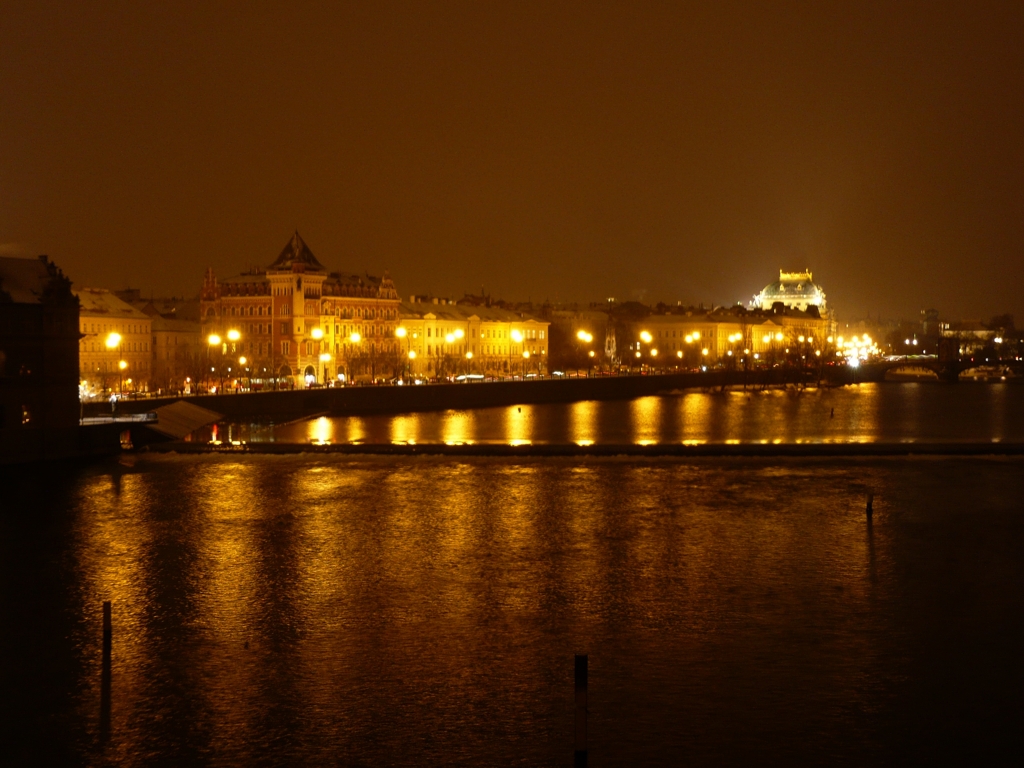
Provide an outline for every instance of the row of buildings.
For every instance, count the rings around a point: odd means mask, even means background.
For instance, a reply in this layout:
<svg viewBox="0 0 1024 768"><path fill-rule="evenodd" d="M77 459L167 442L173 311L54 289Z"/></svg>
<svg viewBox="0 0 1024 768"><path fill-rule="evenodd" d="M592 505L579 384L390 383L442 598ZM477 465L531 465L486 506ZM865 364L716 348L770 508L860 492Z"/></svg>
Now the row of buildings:
<svg viewBox="0 0 1024 768"><path fill-rule="evenodd" d="M120 391L196 392L216 388L263 389L409 377L448 378L462 374L496 376L542 374L559 368L630 365L691 367L774 359L795 349L804 355L832 355L834 327L822 289L810 272L781 272L779 280L765 287L747 307L690 308L613 305L596 310L513 306L470 296L462 301L414 296L403 302L388 272L379 277L328 270L296 231L273 262L223 279L208 268L197 300L147 300L136 291L79 290L81 385L86 395Z"/></svg>
<svg viewBox="0 0 1024 768"><path fill-rule="evenodd" d="M81 385L86 396L116 391L192 392L216 387L275 388L405 377L448 377L466 373L494 375L545 373L548 369L548 322L528 313L498 306L470 306L448 300L412 296L404 303L387 271L381 277L329 271L296 232L273 262L221 280L207 269L198 300L146 300L136 291L76 290L81 305L80 330Z"/></svg>

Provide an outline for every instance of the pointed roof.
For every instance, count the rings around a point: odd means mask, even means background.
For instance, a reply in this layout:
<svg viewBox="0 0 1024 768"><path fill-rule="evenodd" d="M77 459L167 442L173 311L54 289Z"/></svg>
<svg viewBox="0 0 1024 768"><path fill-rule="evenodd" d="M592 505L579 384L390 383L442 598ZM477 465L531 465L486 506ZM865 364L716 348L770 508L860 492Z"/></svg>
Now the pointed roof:
<svg viewBox="0 0 1024 768"><path fill-rule="evenodd" d="M325 272L325 267L319 262L296 230L291 238L275 261L269 266L267 270L292 271L296 265L302 265L300 269Z"/></svg>

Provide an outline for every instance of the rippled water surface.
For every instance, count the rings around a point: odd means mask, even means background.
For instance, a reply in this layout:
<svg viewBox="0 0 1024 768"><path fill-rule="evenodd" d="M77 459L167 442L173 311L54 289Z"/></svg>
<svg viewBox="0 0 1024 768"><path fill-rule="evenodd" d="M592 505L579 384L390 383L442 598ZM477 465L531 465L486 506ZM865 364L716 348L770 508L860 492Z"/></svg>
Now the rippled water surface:
<svg viewBox="0 0 1024 768"><path fill-rule="evenodd" d="M689 391L681 394L622 401L588 401L569 404L529 405L372 417L320 417L283 425L220 424L216 439L297 443L490 443L621 444L858 442L1024 441L1024 384L965 384L869 384L832 389ZM206 430L195 439L208 441L212 434Z"/></svg>
<svg viewBox="0 0 1024 768"><path fill-rule="evenodd" d="M1024 463L1019 460L707 460L703 461L366 459L301 456L139 456L69 474L7 480L0 524L5 720L4 764L252 765L571 765L574 652L590 654L590 765L908 764L970 758L979 763L1017 748L1024 666ZM101 726L101 601L113 600L114 635L109 728ZM875 493L874 523L865 523L864 498Z"/></svg>

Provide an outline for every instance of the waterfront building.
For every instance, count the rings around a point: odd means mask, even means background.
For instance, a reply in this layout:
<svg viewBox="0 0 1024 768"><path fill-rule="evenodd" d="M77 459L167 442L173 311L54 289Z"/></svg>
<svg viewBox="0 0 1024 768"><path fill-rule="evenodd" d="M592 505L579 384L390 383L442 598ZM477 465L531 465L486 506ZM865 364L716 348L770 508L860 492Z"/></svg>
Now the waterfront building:
<svg viewBox="0 0 1024 768"><path fill-rule="evenodd" d="M206 346L203 342L200 322L155 315L152 318L152 347L153 351L151 388L160 392L189 393L194 390L193 383L201 380L205 374L206 364Z"/></svg>
<svg viewBox="0 0 1024 768"><path fill-rule="evenodd" d="M401 304L399 337L402 342L401 353L406 362L406 369L414 375L445 377L464 373L496 375L547 373L549 322L532 316L499 307L457 303L442 299L421 300L412 296L410 301Z"/></svg>
<svg viewBox="0 0 1024 768"><path fill-rule="evenodd" d="M121 393L148 391L152 360L152 319L106 289L83 288L75 291L81 305L79 320L81 335L79 346L80 376L85 395L95 395L112 392Z"/></svg>
<svg viewBox="0 0 1024 768"><path fill-rule="evenodd" d="M71 290L71 283L56 266L43 255L36 259L0 257L0 464L5 464L72 455L76 452L80 410L79 395L79 302Z"/></svg>
<svg viewBox="0 0 1024 768"><path fill-rule="evenodd" d="M206 340L213 377L228 381L248 380L253 387L304 385L361 376L377 378L401 367L395 333L399 318L399 299L393 283L386 271L381 277L327 271L296 231L279 255L270 265L219 281L208 268L199 300L203 336Z"/></svg>
<svg viewBox="0 0 1024 768"><path fill-rule="evenodd" d="M717 308L713 310L651 315L633 324L629 352L623 363L639 360L645 363L688 366L716 365L734 360L761 361L767 362L796 354L818 357L835 354L831 321L821 317L813 304L808 310L776 306L774 310L748 310L740 306Z"/></svg>

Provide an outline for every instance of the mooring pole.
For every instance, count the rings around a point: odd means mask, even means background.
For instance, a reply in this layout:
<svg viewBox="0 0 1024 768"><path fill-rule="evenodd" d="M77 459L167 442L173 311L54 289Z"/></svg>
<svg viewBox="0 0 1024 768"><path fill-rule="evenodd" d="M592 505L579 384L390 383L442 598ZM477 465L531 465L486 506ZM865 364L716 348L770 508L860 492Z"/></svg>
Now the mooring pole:
<svg viewBox="0 0 1024 768"><path fill-rule="evenodd" d="M872 519L873 511L873 501L874 493L868 493L867 497L866 510L866 515L868 520Z"/></svg>
<svg viewBox="0 0 1024 768"><path fill-rule="evenodd" d="M575 726L574 767L579 768L585 768L587 764L587 707L588 685L588 656L577 654L575 658Z"/></svg>

